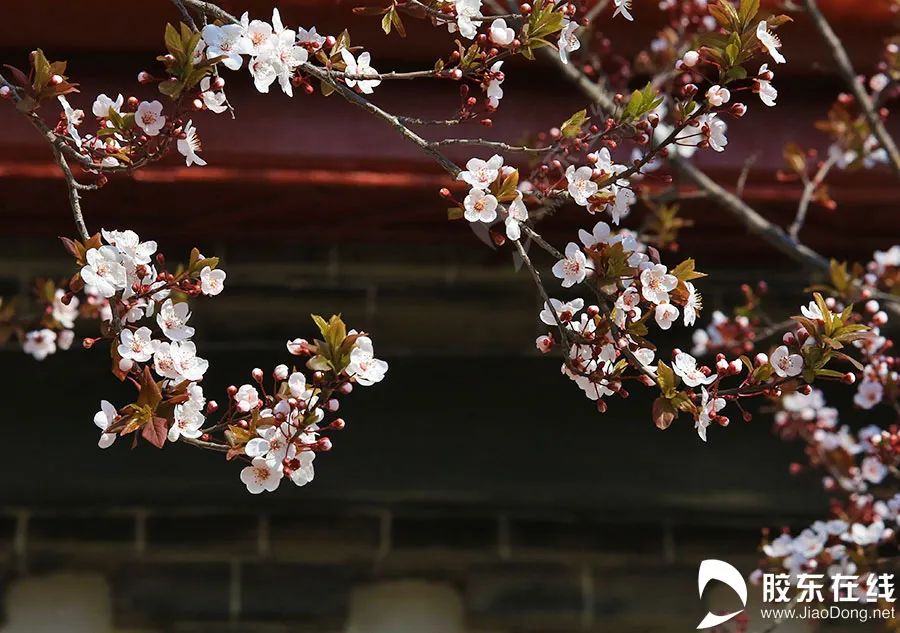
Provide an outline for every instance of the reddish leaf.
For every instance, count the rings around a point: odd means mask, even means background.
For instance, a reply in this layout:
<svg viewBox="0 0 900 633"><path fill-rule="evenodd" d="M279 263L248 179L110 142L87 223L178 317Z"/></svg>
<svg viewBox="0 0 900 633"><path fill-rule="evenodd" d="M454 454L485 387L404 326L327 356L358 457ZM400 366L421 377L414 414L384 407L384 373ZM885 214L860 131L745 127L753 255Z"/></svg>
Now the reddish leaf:
<svg viewBox="0 0 900 633"><path fill-rule="evenodd" d="M676 412L669 401L666 398L660 397L654 401L652 408L652 416L655 424L659 429L664 430L670 426L676 417Z"/></svg>
<svg viewBox="0 0 900 633"><path fill-rule="evenodd" d="M163 448L167 438L168 429L167 420L161 417L154 417L151 421L142 427L141 436L150 443L158 448Z"/></svg>

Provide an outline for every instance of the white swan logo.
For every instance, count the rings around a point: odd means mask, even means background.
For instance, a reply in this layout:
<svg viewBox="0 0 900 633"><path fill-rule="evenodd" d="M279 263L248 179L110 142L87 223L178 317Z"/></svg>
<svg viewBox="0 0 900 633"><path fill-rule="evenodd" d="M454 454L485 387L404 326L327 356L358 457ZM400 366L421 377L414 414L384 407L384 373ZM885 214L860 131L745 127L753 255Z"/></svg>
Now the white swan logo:
<svg viewBox="0 0 900 633"><path fill-rule="evenodd" d="M698 575L698 590L701 598L706 587L711 581L715 580L723 583L730 587L739 597L742 605L746 608L748 593L746 583L742 575L734 566L721 560L707 559L700 564ZM704 618L697 627L698 630L711 628L727 622L742 612L744 608L726 615L718 615L708 612Z"/></svg>

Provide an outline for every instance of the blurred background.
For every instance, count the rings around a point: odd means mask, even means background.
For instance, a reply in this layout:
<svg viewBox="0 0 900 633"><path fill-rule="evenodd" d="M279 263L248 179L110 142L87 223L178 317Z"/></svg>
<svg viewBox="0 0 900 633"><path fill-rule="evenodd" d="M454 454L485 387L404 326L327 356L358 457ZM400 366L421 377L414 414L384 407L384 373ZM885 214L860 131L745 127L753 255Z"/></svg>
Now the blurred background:
<svg viewBox="0 0 900 633"><path fill-rule="evenodd" d="M97 449L93 415L101 398L123 402L129 393L108 374L104 351L70 350L38 364L14 345L0 351L6 409L0 532L4 633L152 633L174 631L441 633L692 631L717 597L696 595L697 565L706 557L727 560L747 574L754 568L761 527L802 526L828 513L816 474L789 476L788 463L802 459L801 450L770 435L771 415L711 431L705 445L683 419L665 433L652 426L648 402L637 394L601 415L559 371L559 362L536 354L539 301L527 273L513 270L509 249L490 250L461 222L449 223L437 191L448 179L392 130L336 97L258 95L245 73L224 75L237 118L199 114L195 119L209 167L186 169L175 158L112 182L84 202L89 228L130 228L158 242L170 261L185 259L192 245L219 256L228 275L225 294L195 305L198 352L212 363L204 383L208 397L225 400L224 386L248 381L250 369L286 361L285 340L313 334L309 313L342 313L348 324L372 333L378 355L391 363L386 381L348 397L343 412L349 427L316 462L316 480L302 490L286 485L272 495L250 496L238 479L239 465L184 446ZM98 92L153 97L135 78L161 50L163 24L179 18L169 2L33 1L0 8L0 62L24 66L33 47L69 62L69 73L83 91L69 100L87 111ZM698 155L699 163L726 186L733 187L749 157L755 157L743 194L750 204L784 226L792 220L800 188L774 180L787 141L825 149L828 141L812 127L843 88L817 35L801 15L782 32L789 64L778 68L779 107L752 105L748 116L732 129L727 153ZM56 236L73 234L64 187L45 145L9 105L0 108L0 295L27 295L35 277L65 277L74 271ZM703 200L682 207L697 226L684 232L680 247L711 275L700 283L707 315L740 302L739 283L766 279L773 310L794 310L810 277ZM837 212L813 208L802 239L828 256L860 261L898 241L897 183L881 171L830 176ZM360 0L280 0L283 21L334 34L347 27L381 70L424 69L449 50L452 36L409 21L409 39L383 36L376 19L352 15ZM511 141L559 124L585 103L580 93L540 63L508 62L504 102L490 131L473 125L466 133ZM859 71L871 72L895 24L885 2L821 1ZM458 98L453 85L385 82L373 99L392 112L434 118L453 116ZM653 1L636 0L636 23L604 18L613 45L629 56L645 46L661 23ZM596 220L573 208L544 222L541 233L561 244ZM250 0L222 6L268 20L271 4ZM873 624L832 623L825 631L873 630ZM853 392L835 388L829 399L846 404ZM725 594L715 608L737 609L736 597ZM843 420L860 425L864 417L848 408ZM643 211L639 207L625 225L639 227Z"/></svg>

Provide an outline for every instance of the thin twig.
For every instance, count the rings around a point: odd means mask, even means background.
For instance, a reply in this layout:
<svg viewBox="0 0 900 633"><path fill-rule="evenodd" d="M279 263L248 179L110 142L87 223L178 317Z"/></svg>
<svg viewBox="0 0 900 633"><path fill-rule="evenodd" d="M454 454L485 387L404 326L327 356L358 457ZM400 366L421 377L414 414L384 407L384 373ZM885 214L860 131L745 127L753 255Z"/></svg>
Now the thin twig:
<svg viewBox="0 0 900 633"><path fill-rule="evenodd" d="M837 156L830 156L827 160L823 162L811 180L806 178L804 173L804 188L798 206L795 218L789 228L789 235L797 241L799 233L805 222L809 206L811 202L814 193L822 183L830 170L836 162Z"/></svg>
<svg viewBox="0 0 900 633"><path fill-rule="evenodd" d="M545 153L553 149L553 146L539 147L515 146L502 142L485 140L485 139L452 138L434 142L433 145L437 146L460 145L473 145L480 146L517 153Z"/></svg>
<svg viewBox="0 0 900 633"><path fill-rule="evenodd" d="M519 240L512 240L524 265L529 271L537 289L542 298L544 305L552 314L560 335L560 342L563 347L565 354L565 360L567 367L571 360L570 346L566 329L556 311L553 307L547 292L543 285L540 274L533 265L527 252Z"/></svg>

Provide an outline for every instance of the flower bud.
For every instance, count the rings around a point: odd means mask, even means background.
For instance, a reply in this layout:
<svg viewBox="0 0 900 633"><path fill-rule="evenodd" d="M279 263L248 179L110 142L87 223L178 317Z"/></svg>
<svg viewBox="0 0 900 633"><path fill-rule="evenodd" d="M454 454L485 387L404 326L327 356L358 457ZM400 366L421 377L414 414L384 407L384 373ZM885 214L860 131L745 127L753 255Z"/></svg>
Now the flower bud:
<svg viewBox="0 0 900 633"><path fill-rule="evenodd" d="M264 375L263 371L259 368L254 368L251 373L253 379L257 382L262 382Z"/></svg>
<svg viewBox="0 0 900 633"><path fill-rule="evenodd" d="M208 414L212 414L216 412L217 411L219 407L218 403L214 400L211 400L207 403L206 410Z"/></svg>
<svg viewBox="0 0 900 633"><path fill-rule="evenodd" d="M880 307L878 302L874 300L870 300L866 302L865 307L866 310L871 313L875 313L879 311Z"/></svg>
<svg viewBox="0 0 900 633"><path fill-rule="evenodd" d="M12 91L10 87L5 85L0 88L0 98L7 99L11 98L12 94Z"/></svg>
<svg viewBox="0 0 900 633"><path fill-rule="evenodd" d="M335 430L343 430L346 426L346 421L342 418L337 418L328 426Z"/></svg>
<svg viewBox="0 0 900 633"><path fill-rule="evenodd" d="M875 324L880 326L886 324L888 320L887 314L883 311L877 311L872 317L872 322Z"/></svg>
<svg viewBox="0 0 900 633"><path fill-rule="evenodd" d="M285 380L288 376L289 371L288 367L284 364L280 364L274 368L273 377L277 380Z"/></svg>
<svg viewBox="0 0 900 633"><path fill-rule="evenodd" d="M337 391L343 395L347 395L353 391L353 386L351 382L346 382L341 384Z"/></svg>
<svg viewBox="0 0 900 633"><path fill-rule="evenodd" d="M330 412L335 412L339 409L340 405L339 401L333 398L328 400L325 406L326 410Z"/></svg>
<svg viewBox="0 0 900 633"><path fill-rule="evenodd" d="M324 452L330 451L332 447L332 443L329 438L325 437L318 440L316 444L316 450Z"/></svg>
<svg viewBox="0 0 900 633"><path fill-rule="evenodd" d="M125 372L129 372L134 366L134 362L130 359L123 358L119 360L118 366L121 371Z"/></svg>
<svg viewBox="0 0 900 633"><path fill-rule="evenodd" d="M684 55L681 60L684 65L689 68L693 68L698 62L700 58L700 56L698 52L694 50L688 50Z"/></svg>
<svg viewBox="0 0 900 633"><path fill-rule="evenodd" d="M146 84L152 82L153 80L152 76L146 71L142 71L138 73L137 79L140 84Z"/></svg>
<svg viewBox="0 0 900 633"><path fill-rule="evenodd" d="M554 342L552 337L548 335L538 336L535 343L538 350L542 353L547 353L551 351Z"/></svg>

